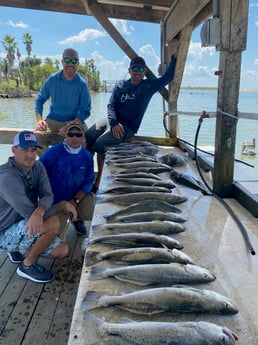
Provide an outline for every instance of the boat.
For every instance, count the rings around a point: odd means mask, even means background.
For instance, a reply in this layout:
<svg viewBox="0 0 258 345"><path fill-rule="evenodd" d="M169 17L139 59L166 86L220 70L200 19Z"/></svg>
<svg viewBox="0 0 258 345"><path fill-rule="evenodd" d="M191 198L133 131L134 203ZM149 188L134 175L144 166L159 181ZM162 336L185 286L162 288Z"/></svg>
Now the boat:
<svg viewBox="0 0 258 345"><path fill-rule="evenodd" d="M187 217L187 231L183 234L178 235L188 254L194 257L195 261L213 271L218 279L210 286L237 301L239 308L239 314L225 318L221 316L194 314L174 315L166 314L156 317L152 316L149 320L169 321L204 320L226 326L236 332L242 345L255 344L258 338L258 331L256 323L257 297L257 284L258 264L256 258L256 251L258 247L257 227L258 207L258 176L248 167L234 160L236 126L239 114L237 107L238 102L241 66L241 54L246 48L247 27L249 3L247 0L201 0L197 1L181 0L146 0L139 2L132 0L123 1L95 0L75 2L62 0L38 2L26 0L0 0L0 5L30 9L73 13L94 16L130 59L137 55L108 19L113 18L160 23L161 35L161 63L165 65L168 61L167 47L180 43L175 78L168 88L161 89L160 93L166 102L168 110L164 115L165 130L163 138L138 137L133 139L150 142L159 147L159 155L171 153L188 156L187 165L178 168L179 172L188 173L198 180L200 168L212 187L212 192L216 197L202 194L185 186L176 186L178 193L187 196L188 201L181 206L183 214ZM215 46L220 55L220 66L216 74L218 78L218 106L215 112L216 120L216 136L214 152L212 156L198 150L196 144L193 148L178 138L177 131L179 118L177 108L177 101L192 31L203 22L202 35L203 46ZM67 341L68 345L91 345L91 340L85 332L85 324L87 320L84 303L86 293L94 289L101 293L121 293L129 288L136 290L138 288L113 279L90 281L85 260L82 269L70 328L64 341L64 332L59 336L57 327L55 337L51 338L51 328L48 334L47 343L63 344ZM31 324L26 322L26 329L11 333L7 323L15 319L24 308L15 308L16 303L22 306L21 301L27 297L26 291L21 297L8 295L10 311L3 323L2 338L4 343L26 345L32 338L35 343L45 343L41 330L43 320L47 320L52 296L47 295L44 313L30 313ZM103 215L111 213L120 208L117 204L97 202L91 225L90 237L95 237L94 227L105 222ZM130 313L111 308L106 310L96 310L95 314L109 322L118 322L121 317L133 318ZM13 136L20 128L0 128L0 143L11 143ZM113 173L114 167L105 165L100 189L105 189L108 179L105 178ZM135 319L139 322L147 320L145 315L138 315ZM98 244L95 249L100 251L111 249ZM154 73L148 69L147 78L155 78ZM58 315L51 313L53 324L57 321ZM200 114L199 125L208 114ZM109 267L109 263L101 263L100 266ZM13 284L20 284L19 277ZM233 212L229 214L229 207Z"/></svg>

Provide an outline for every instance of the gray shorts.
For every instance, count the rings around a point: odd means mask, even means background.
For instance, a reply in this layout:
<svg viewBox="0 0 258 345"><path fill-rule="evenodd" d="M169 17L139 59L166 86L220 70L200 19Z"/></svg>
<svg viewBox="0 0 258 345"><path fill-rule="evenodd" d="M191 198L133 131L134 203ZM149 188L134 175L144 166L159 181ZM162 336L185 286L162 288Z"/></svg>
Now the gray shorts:
<svg viewBox="0 0 258 345"><path fill-rule="evenodd" d="M39 234L35 234L32 238L29 238L28 233L26 230L26 224L25 220L21 220L10 227L0 232L0 251L10 252L14 251L18 251L21 253L25 254L30 248L39 238ZM62 241L60 238L56 237L49 247L44 250L41 254L43 256L48 256L56 247L62 243Z"/></svg>

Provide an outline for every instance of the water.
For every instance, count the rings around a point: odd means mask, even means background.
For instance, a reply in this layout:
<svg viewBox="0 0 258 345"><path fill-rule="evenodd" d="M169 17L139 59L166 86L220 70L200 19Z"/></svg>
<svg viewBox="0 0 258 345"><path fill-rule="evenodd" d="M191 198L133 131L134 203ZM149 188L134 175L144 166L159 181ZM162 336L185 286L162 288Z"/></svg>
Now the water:
<svg viewBox="0 0 258 345"><path fill-rule="evenodd" d="M34 98L0 99L0 127L23 128L34 128L36 123L34 112ZM217 94L216 90L196 90L181 90L178 102L178 110L185 113L189 112L198 112L200 115L204 109L209 112L214 112L216 108L217 98ZM147 110L138 134L144 136L152 136L163 137L165 132L163 125L163 120L164 106L162 98L159 94L155 94L152 99ZM258 120L249 120L239 119L237 127L236 150L235 157L255 166L255 168L258 172L258 154L255 156L247 156L241 155L241 144L246 141L251 141L253 137L257 139L258 127ZM99 119L106 115L106 108L110 93L92 93L92 110L90 118L86 121L89 127ZM183 115L179 115L179 136L193 145L199 117ZM203 121L200 131L198 141L198 145L207 146L214 146L215 140L215 118L210 118ZM239 112L258 113L258 93L254 92L241 92L239 100ZM5 162L7 158L11 153L11 145L0 145L0 163ZM49 104L46 103L44 109L44 117L47 113Z"/></svg>

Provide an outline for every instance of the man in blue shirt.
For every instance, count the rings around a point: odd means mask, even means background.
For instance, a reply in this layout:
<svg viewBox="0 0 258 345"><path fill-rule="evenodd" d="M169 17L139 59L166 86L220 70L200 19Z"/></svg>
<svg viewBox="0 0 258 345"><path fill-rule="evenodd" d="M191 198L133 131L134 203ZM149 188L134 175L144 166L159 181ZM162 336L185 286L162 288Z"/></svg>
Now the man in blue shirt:
<svg viewBox="0 0 258 345"><path fill-rule="evenodd" d="M105 152L107 147L117 145L136 134L139 128L148 105L152 97L158 90L166 85L173 79L175 70L178 45L172 54L171 61L166 72L162 77L154 79L144 79L147 68L145 61L142 57L137 56L131 60L129 68L129 73L131 77L129 80L122 80L117 83L110 98L107 108L108 117L101 120L88 129L86 133L87 147L93 154L97 151L98 174L94 186L93 191L97 191L99 186L104 162Z"/></svg>
<svg viewBox="0 0 258 345"><path fill-rule="evenodd" d="M73 49L69 48L64 50L62 61L63 69L49 76L43 85L36 98L35 103L35 109L37 124L35 129L39 139L40 145L44 147L44 150L37 153L41 154L49 146L62 141L65 133L65 127L68 122L76 120L77 122L82 123L90 116L91 104L91 98L86 81L79 75L77 71L79 64L79 59L78 52ZM48 115L47 114L46 120L43 120L43 109L44 103L51 97L51 102Z"/></svg>
<svg viewBox="0 0 258 345"><path fill-rule="evenodd" d="M91 191L93 186L94 178L94 169L93 158L90 152L84 148L85 134L83 125L75 122L70 122L65 129L65 137L64 141L51 147L40 157L40 161L44 164L47 172L54 196L54 204L57 205L63 201L67 201L73 205L76 209L78 214L78 220L72 222L78 234L86 234L87 229L84 224L84 220L91 220L94 208L95 196ZM68 216L61 212L59 219L61 223L61 233L59 236L63 239L65 239Z"/></svg>

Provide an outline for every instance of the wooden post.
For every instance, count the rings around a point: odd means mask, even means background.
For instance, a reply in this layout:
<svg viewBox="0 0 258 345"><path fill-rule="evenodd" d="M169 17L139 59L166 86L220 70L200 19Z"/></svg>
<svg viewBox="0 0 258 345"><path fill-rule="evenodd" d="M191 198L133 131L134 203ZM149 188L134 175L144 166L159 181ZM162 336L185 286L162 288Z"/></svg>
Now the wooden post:
<svg viewBox="0 0 258 345"><path fill-rule="evenodd" d="M213 191L222 197L232 197L232 186L234 174L234 160L236 137L236 132L238 112L239 88L240 84L241 62L242 52L246 47L248 12L248 0L220 0L220 17L222 21L222 40L221 45L217 48L221 50L220 55L218 93L216 131L215 142L214 177Z"/></svg>

